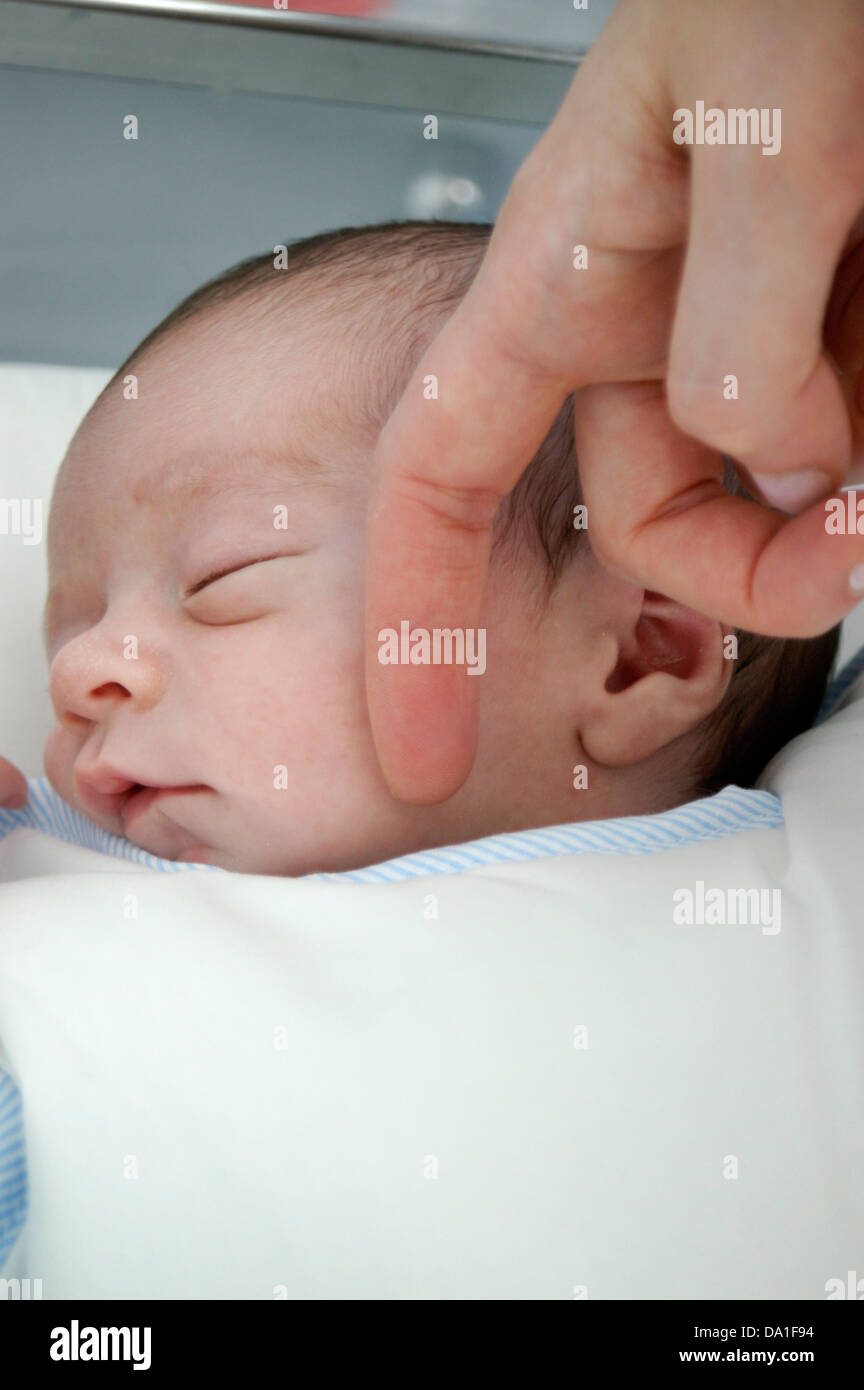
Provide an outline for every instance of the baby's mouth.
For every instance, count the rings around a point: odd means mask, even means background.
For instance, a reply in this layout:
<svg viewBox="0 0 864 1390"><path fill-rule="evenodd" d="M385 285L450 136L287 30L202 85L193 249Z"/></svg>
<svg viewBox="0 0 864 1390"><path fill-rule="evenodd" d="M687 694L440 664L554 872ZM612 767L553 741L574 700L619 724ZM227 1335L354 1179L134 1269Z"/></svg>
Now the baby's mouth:
<svg viewBox="0 0 864 1390"><path fill-rule="evenodd" d="M159 798L171 799L180 795L188 795L199 792L212 790L208 787L200 784L172 786L164 786L141 784L135 784L124 794L124 798L119 807L119 812L128 836L131 827L150 807Z"/></svg>
<svg viewBox="0 0 864 1390"><path fill-rule="evenodd" d="M167 799L213 789L202 784L154 784L137 781L112 768L101 766L95 766L75 775L75 788L81 802L88 812L96 818L120 819L128 836L130 829L156 801L163 798Z"/></svg>

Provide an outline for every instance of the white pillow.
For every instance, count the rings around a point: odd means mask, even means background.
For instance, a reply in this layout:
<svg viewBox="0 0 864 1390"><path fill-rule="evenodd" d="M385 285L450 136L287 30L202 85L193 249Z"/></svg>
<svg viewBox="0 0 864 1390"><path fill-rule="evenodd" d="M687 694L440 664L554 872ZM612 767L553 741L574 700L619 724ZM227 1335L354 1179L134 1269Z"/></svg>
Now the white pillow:
<svg viewBox="0 0 864 1390"><path fill-rule="evenodd" d="M2 534L12 526L4 521L5 509L0 509L0 591L5 595L0 666L0 753L14 760L28 776L42 774L42 746L53 719L40 631L41 612L46 591L45 532L54 476L78 424L112 373L105 369L10 363L0 363L0 499L22 503L22 529L28 513L28 504L40 503L42 540L36 544L23 534Z"/></svg>

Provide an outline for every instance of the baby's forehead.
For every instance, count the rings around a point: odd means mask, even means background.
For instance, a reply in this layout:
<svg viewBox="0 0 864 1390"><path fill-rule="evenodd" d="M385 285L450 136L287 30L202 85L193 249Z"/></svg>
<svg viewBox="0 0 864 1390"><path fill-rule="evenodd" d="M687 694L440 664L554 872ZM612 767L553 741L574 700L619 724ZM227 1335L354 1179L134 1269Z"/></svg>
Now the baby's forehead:
<svg viewBox="0 0 864 1390"><path fill-rule="evenodd" d="M228 531L267 532L277 508L292 526L330 514L336 505L347 505L351 490L329 459L287 445L275 452L252 444L245 449L187 448L160 458L142 470L109 462L84 448L68 458L58 478L49 516L48 554L51 567L99 568L106 555L113 554L115 563L137 552L140 539L161 535L172 550L191 535L218 534Z"/></svg>
<svg viewBox="0 0 864 1390"><path fill-rule="evenodd" d="M285 305L280 314L248 306L207 313L173 329L132 358L111 382L79 429L58 477L49 520L49 553L63 547L66 533L88 534L101 514L106 525L122 527L133 513L151 513L166 526L181 512L254 488L345 487L351 492L368 486L376 439L403 386L405 362L396 363L379 315L334 309L332 298L315 291Z"/></svg>
<svg viewBox="0 0 864 1390"><path fill-rule="evenodd" d="M344 380L354 365L332 361L329 373L324 359L305 353L282 354L278 374L267 354L213 353L199 357L190 352L171 354L164 346L157 361L146 358L111 383L76 433L58 476L54 504L65 505L79 492L158 498L196 497L241 486L269 473L302 482L349 474L374 447L374 436L360 412L353 409L352 392L364 398L360 379Z"/></svg>

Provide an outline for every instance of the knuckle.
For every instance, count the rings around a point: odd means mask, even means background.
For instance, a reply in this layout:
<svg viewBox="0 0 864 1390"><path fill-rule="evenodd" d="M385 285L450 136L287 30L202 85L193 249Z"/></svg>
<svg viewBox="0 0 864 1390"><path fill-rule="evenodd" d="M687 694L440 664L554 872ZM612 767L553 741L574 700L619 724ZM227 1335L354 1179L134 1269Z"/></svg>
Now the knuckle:
<svg viewBox="0 0 864 1390"><path fill-rule="evenodd" d="M733 456L741 456L750 453L758 444L758 430L757 423L746 406L739 400L732 402L723 398L721 391L716 385L709 388L678 375L670 376L667 382L667 403L670 416L676 426L684 433Z"/></svg>
<svg viewBox="0 0 864 1390"><path fill-rule="evenodd" d="M401 495L438 527L449 531L465 533L482 533L490 531L502 496L500 492L488 487L476 486L460 486L412 474L400 474L397 486Z"/></svg>

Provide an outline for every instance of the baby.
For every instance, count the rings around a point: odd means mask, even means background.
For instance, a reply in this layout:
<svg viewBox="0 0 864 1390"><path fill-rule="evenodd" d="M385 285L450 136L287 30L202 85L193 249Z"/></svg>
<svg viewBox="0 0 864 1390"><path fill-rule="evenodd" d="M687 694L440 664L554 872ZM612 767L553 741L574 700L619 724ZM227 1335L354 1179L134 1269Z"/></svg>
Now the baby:
<svg viewBox="0 0 864 1390"><path fill-rule="evenodd" d="M104 390L76 433L56 481L48 530L50 585L44 625L57 723L46 744L46 772L57 792L96 824L159 856L254 873L288 875L351 869L424 848L562 822L658 812L733 783L750 786L774 751L813 722L834 657L838 633L802 642L744 635L604 571L593 557L581 518L569 399L517 488L499 509L484 611L485 671L477 670L480 730L477 758L466 784L442 805L414 806L393 799L378 768L365 705L363 631L365 520L375 440L427 344L464 295L481 261L491 229L484 224L414 223L335 231L294 244L282 259L269 255L244 262L194 293L144 340Z"/></svg>

